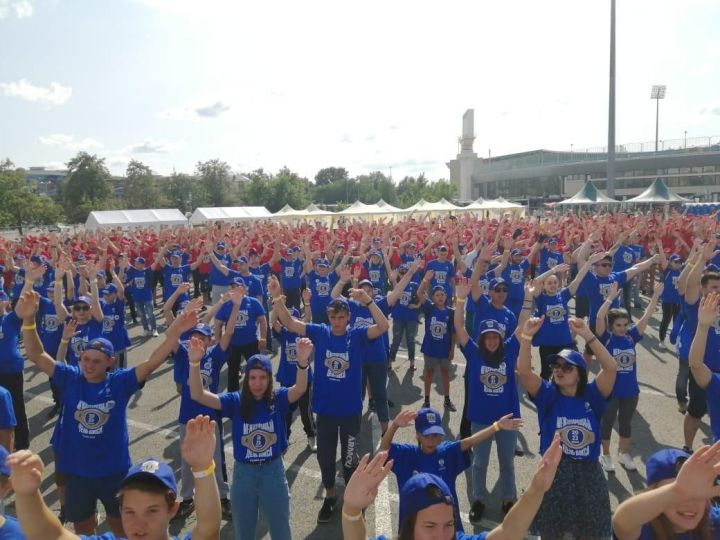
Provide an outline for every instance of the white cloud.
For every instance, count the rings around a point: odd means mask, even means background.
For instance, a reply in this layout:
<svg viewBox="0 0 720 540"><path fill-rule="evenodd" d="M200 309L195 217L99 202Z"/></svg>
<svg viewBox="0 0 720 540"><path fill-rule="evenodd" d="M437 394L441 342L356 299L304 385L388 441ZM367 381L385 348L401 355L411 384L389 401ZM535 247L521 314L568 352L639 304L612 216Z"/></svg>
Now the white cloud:
<svg viewBox="0 0 720 540"><path fill-rule="evenodd" d="M194 104L176 109L170 109L160 112L158 116L165 119L190 119L217 118L231 109L231 107L226 101L218 100L210 103Z"/></svg>
<svg viewBox="0 0 720 540"><path fill-rule="evenodd" d="M169 152L169 148L167 143L160 141L147 140L143 142L136 144L130 146L129 151L131 153L160 154Z"/></svg>
<svg viewBox="0 0 720 540"><path fill-rule="evenodd" d="M23 78L18 81L8 82L0 82L0 88L6 96L18 98L33 102L39 102L51 105L60 105L64 103L71 97L72 91L71 87L62 85L56 82L51 82L48 87L35 86Z"/></svg>
<svg viewBox="0 0 720 540"><path fill-rule="evenodd" d="M27 0L0 0L0 19L6 18L13 16L20 19L32 16L33 12L33 5Z"/></svg>
<svg viewBox="0 0 720 540"><path fill-rule="evenodd" d="M89 150L103 147L102 143L92 138L76 139L74 135L60 134L53 134L45 136L40 136L38 139L41 144L48 146L72 151Z"/></svg>

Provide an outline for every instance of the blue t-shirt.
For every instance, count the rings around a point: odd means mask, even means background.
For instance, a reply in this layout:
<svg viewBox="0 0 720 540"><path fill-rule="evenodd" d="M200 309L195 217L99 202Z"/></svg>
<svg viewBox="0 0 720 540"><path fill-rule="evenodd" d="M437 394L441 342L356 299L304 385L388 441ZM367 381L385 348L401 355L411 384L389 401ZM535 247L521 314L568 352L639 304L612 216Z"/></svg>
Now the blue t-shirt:
<svg viewBox="0 0 720 540"><path fill-rule="evenodd" d="M127 404L132 395L141 387L134 369L120 369L107 373L105 380L99 383L89 383L84 377L80 368L56 362L53 380L59 391L63 405L61 415L62 426L56 448L58 454L57 469L63 473L92 478L125 473L131 466L127 420Z"/></svg>
<svg viewBox="0 0 720 540"><path fill-rule="evenodd" d="M563 288L556 295L550 295L542 293L535 298L536 317L545 316L543 323L533 339L533 345L538 346L559 345L557 346L570 345L574 342L569 325L569 310L568 303L573 296L567 288Z"/></svg>
<svg viewBox="0 0 720 540"><path fill-rule="evenodd" d="M607 297L609 293L612 283L617 283L618 287L622 287L627 280L627 274L624 272L613 272L605 277L601 277L592 272L588 272L581 283L580 287L588 298L590 303L589 316L589 323L594 328L597 317L597 313ZM616 308L620 306L619 297L613 301L611 307Z"/></svg>
<svg viewBox="0 0 720 540"><path fill-rule="evenodd" d="M331 292L339 278L336 272L331 272L325 276L321 276L313 270L306 275L306 280L307 286L312 293L310 303L311 313L325 312L331 300Z"/></svg>
<svg viewBox="0 0 720 540"><path fill-rule="evenodd" d="M417 295L418 283L411 280L400 295L399 298L392 307L391 312L391 316L393 319L406 321L417 321L418 317L418 312L416 308L410 308L409 305L418 303Z"/></svg>
<svg viewBox="0 0 720 540"><path fill-rule="evenodd" d="M368 340L366 327L350 328L341 336L333 335L330 326L326 324L306 324L306 336L311 339L315 348L314 371L314 385L312 399L313 411L318 414L339 417L353 416L362 413L362 353Z"/></svg>
<svg viewBox="0 0 720 540"><path fill-rule="evenodd" d="M484 425L490 425L506 414L513 413L514 418L520 418L519 398L517 388L515 373L515 368L519 351L519 344L515 336L511 335L504 343L504 359L498 366L494 366L483 357L477 343L470 338L462 349L467 360L468 392L468 401L467 418L474 423Z"/></svg>
<svg viewBox="0 0 720 540"><path fill-rule="evenodd" d="M456 490L456 478L471 465L472 461L471 451L461 452L461 441L441 441L435 451L429 454L423 452L417 444L407 444L391 443L388 458L394 460L392 471L396 476L399 490L414 474L423 473L433 474L444 480L451 492L455 503L456 529L462 530L462 521L459 516L458 496ZM399 516L399 523L402 523L404 516Z"/></svg>
<svg viewBox="0 0 720 540"><path fill-rule="evenodd" d="M381 262L380 264L374 265L369 262L365 262L363 265L373 286L374 291L373 292L374 295L385 294L387 286L387 275L385 265Z"/></svg>
<svg viewBox="0 0 720 540"><path fill-rule="evenodd" d="M685 359L689 358L689 353L692 341L697 329L698 323L698 312L700 303L699 299L695 304L688 304L683 298L681 304L685 318L680 334L680 346L678 349L678 356ZM706 349L704 357L704 362L712 371L720 371L720 342L720 314L713 325L709 328Z"/></svg>
<svg viewBox="0 0 720 540"><path fill-rule="evenodd" d="M523 259L520 263L516 265L509 262L508 264L501 274L501 277L508 283L508 299L524 299L524 289L525 273L529 267L529 262L527 259Z"/></svg>
<svg viewBox="0 0 720 540"><path fill-rule="evenodd" d="M9 374L23 372L24 361L19 349L19 337L21 330L22 322L14 312L0 314L0 374Z"/></svg>
<svg viewBox="0 0 720 540"><path fill-rule="evenodd" d="M611 397L625 398L639 395L640 391L637 378L636 352L635 345L644 338L638 331L636 326L634 325L629 328L624 336L617 336L606 331L600 338L605 347L615 360L617 365L617 374Z"/></svg>
<svg viewBox="0 0 720 540"><path fill-rule="evenodd" d="M244 275L237 271L233 270L229 270L228 276L232 279L238 278L242 278L246 286L247 295L256 299L260 296L261 302L264 297L264 290L261 282L259 278L251 273Z"/></svg>
<svg viewBox="0 0 720 540"><path fill-rule="evenodd" d="M284 386L291 386L295 383L297 372L297 340L299 336L282 327L279 333L273 331L280 344L280 358L276 375L276 379ZM308 383L312 383L312 368L308 366Z"/></svg>
<svg viewBox="0 0 720 540"><path fill-rule="evenodd" d="M247 421L243 418L240 412L240 392L223 393L218 396L220 400L222 416L232 420L233 455L237 462L251 463L266 462L281 456L287 447L285 416L289 409L288 394L288 388L280 387L275 390L273 400L269 406L263 399L255 401L251 419Z"/></svg>
<svg viewBox="0 0 720 540"><path fill-rule="evenodd" d="M93 339L101 336L103 327L103 323L92 318L86 323L77 325L76 330L76 335L70 339L67 349L66 359L68 364L73 365L77 365L81 355L87 345L87 343Z"/></svg>
<svg viewBox="0 0 720 540"><path fill-rule="evenodd" d="M149 267L143 270L139 270L133 267L127 269L126 280L125 286L130 292L134 302L151 302L153 298L152 279L152 269Z"/></svg>
<svg viewBox="0 0 720 540"><path fill-rule="evenodd" d="M230 286L230 277L221 272L213 262L210 271L210 284L217 286ZM231 258L229 254L220 254L214 251L214 254L221 264L228 268L231 268Z"/></svg>
<svg viewBox="0 0 720 540"><path fill-rule="evenodd" d="M9 391L3 387L0 386L0 429L14 428L17 424L16 418L12 401L12 397Z"/></svg>
<svg viewBox="0 0 720 540"><path fill-rule="evenodd" d="M714 443L720 440L720 374L713 373L709 384L705 392L710 418L711 430Z"/></svg>
<svg viewBox="0 0 720 540"><path fill-rule="evenodd" d="M479 325L482 320L491 319L496 321L503 333L503 341L514 333L517 327L517 318L510 309L504 306L500 308L495 307L485 295L481 295L475 303L475 314L473 322L473 328L472 337L477 337L479 332Z"/></svg>
<svg viewBox="0 0 720 540"><path fill-rule="evenodd" d="M451 339L454 332L454 310L450 308L438 309L432 301L426 299L422 306L424 317L425 332L421 348L421 352L428 356L445 359L449 357L452 342Z"/></svg>
<svg viewBox="0 0 720 540"><path fill-rule="evenodd" d="M264 263L256 267L250 266L248 271L259 279L263 288L263 295L266 296L266 285L268 281L269 276L271 272L270 266L268 263Z"/></svg>
<svg viewBox="0 0 720 540"><path fill-rule="evenodd" d="M541 274L546 272L550 269L555 267L563 262L563 254L559 251L552 251L547 248L542 248L540 251L540 255L538 269L538 273Z"/></svg>
<svg viewBox="0 0 720 540"><path fill-rule="evenodd" d="M677 285L678 279L680 274L680 270L674 270L666 269L663 273L662 281L665 286L661 295L661 302L664 303L679 304L681 300Z"/></svg>
<svg viewBox="0 0 720 540"><path fill-rule="evenodd" d="M303 262L298 259L293 260L281 259L280 262L280 269L281 285L283 289L298 289L301 287L303 274Z"/></svg>
<svg viewBox="0 0 720 540"><path fill-rule="evenodd" d="M231 340L231 345L236 346L246 345L254 342L258 340L257 333L258 329L257 322L258 317L265 317L265 310L260 302L254 297L245 296L241 302L234 328L233 336ZM232 301L227 301L221 307L216 315L216 320L220 321L227 322L231 314L233 307Z"/></svg>
<svg viewBox="0 0 720 540"><path fill-rule="evenodd" d="M379 337L371 340L367 340L364 350L362 352L362 358L365 363L383 363L387 362L390 347L388 333L386 332ZM350 327L354 328L369 327L375 324L374 319L371 314L369 308L352 299L349 301L350 313ZM375 303L382 313L387 316L390 310L386 297L379 296L375 298Z"/></svg>
<svg viewBox="0 0 720 540"><path fill-rule="evenodd" d="M544 454L551 443L555 433L559 432L562 442L563 456L570 459L581 460L597 461L599 457L601 440L600 429L600 421L607 407L607 401L598 390L596 381L588 382L583 396L576 397L564 396L553 383L543 380L535 397L530 399L536 404L540 429L540 453Z"/></svg>
<svg viewBox="0 0 720 540"><path fill-rule="evenodd" d="M127 330L125 326L125 301L118 298L110 304L103 299L99 300L103 314L101 337L108 339L113 345L116 352L124 350L131 344Z"/></svg>
<svg viewBox="0 0 720 540"><path fill-rule="evenodd" d="M448 297L452 297L453 292L452 281L455 276L455 269L453 265L450 261L446 261L442 262L436 259L429 262L426 266L426 271L432 270L434 274L430 284L431 291L435 286L439 285L443 287Z"/></svg>
<svg viewBox="0 0 720 540"><path fill-rule="evenodd" d="M40 297L38 312L36 319L37 328L44 350L52 357L56 356L60 343L63 328L61 319L58 316L53 302L46 298Z"/></svg>
<svg viewBox="0 0 720 540"><path fill-rule="evenodd" d="M181 396L178 422L183 424L199 415L206 415L214 419L218 412L191 399L189 382L189 360L187 344L182 342L174 355L174 383L181 385ZM208 348L200 364L200 376L203 388L217 394L220 380L220 372L229 355L229 351L223 351L221 347L216 344Z"/></svg>
<svg viewBox="0 0 720 540"><path fill-rule="evenodd" d="M636 250L629 245L621 245L614 254L613 259L613 270L616 272L624 271L633 266L636 258Z"/></svg>
<svg viewBox="0 0 720 540"><path fill-rule="evenodd" d="M5 521L3 525L0 529L0 540L25 540L26 536L23 532L19 522L16 518L5 515L4 517Z"/></svg>
<svg viewBox="0 0 720 540"><path fill-rule="evenodd" d="M163 300L166 302L182 283L189 282L189 279L191 271L190 265L187 264L176 267L166 263L163 268ZM177 299L180 304L180 302L190 300L186 292Z"/></svg>

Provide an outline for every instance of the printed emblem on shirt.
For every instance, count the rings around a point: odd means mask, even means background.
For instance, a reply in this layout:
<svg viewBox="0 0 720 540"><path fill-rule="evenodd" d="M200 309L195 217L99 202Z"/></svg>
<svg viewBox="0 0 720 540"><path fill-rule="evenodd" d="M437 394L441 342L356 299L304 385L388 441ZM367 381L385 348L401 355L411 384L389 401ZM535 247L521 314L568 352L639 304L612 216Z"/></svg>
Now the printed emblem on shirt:
<svg viewBox="0 0 720 540"><path fill-rule="evenodd" d="M502 362L498 368L494 368L484 365L481 366L481 370L479 378L484 387L484 392L488 394L499 394L504 392L504 385L508 382L507 373L507 366L505 362Z"/></svg>
<svg viewBox="0 0 720 540"><path fill-rule="evenodd" d="M442 340L447 333L447 322L438 320L433 316L430 322L430 332L432 337L437 340Z"/></svg>
<svg viewBox="0 0 720 540"><path fill-rule="evenodd" d="M70 347L74 354L79 358L81 354L85 349L88 342L87 336L83 337L77 336L79 337L72 337L70 343Z"/></svg>
<svg viewBox="0 0 720 540"><path fill-rule="evenodd" d="M558 259L552 258L548 258L547 260L547 264L548 268L552 268L558 265L559 261Z"/></svg>
<svg viewBox="0 0 720 540"><path fill-rule="evenodd" d="M290 341L286 343L285 351L286 355L286 360L291 363L297 363L297 356L296 341Z"/></svg>
<svg viewBox="0 0 720 540"><path fill-rule="evenodd" d="M632 371L636 361L636 354L635 350L631 349L625 349L613 348L611 354L615 358L619 371Z"/></svg>
<svg viewBox="0 0 720 540"><path fill-rule="evenodd" d="M286 277L290 278L294 276L294 267L292 266L286 266L285 269L284 273L285 277Z"/></svg>
<svg viewBox="0 0 720 540"><path fill-rule="evenodd" d="M274 426L274 423L271 419L269 422L256 424L243 424L243 435L241 438L241 444L247 449L246 458L250 460L272 457L272 447L277 441L277 437Z"/></svg>
<svg viewBox="0 0 720 540"><path fill-rule="evenodd" d="M171 285L174 287L179 287L183 282L183 274L173 273L170 277Z"/></svg>
<svg viewBox="0 0 720 540"><path fill-rule="evenodd" d="M326 358L324 364L327 369L327 377L330 379L346 379L346 372L349 368L350 365L349 360L349 354L346 352L340 353L338 352L326 351Z"/></svg>
<svg viewBox="0 0 720 540"><path fill-rule="evenodd" d="M607 299L608 295L609 295L612 284L612 282L608 283L603 283L599 284L599 294L605 299Z"/></svg>
<svg viewBox="0 0 720 540"><path fill-rule="evenodd" d="M380 279L380 271L376 270L370 270L368 273L369 277L370 282L378 282Z"/></svg>
<svg viewBox="0 0 720 540"><path fill-rule="evenodd" d="M374 322L373 318L357 317L355 320L353 327L356 328L364 328L372 326Z"/></svg>
<svg viewBox="0 0 720 540"><path fill-rule="evenodd" d="M249 318L248 311L246 310L240 310L238 313L236 323L235 322L235 327L243 327L247 326L247 323Z"/></svg>
<svg viewBox="0 0 720 540"><path fill-rule="evenodd" d="M318 296L328 296L330 293L330 286L329 282L316 280L316 291Z"/></svg>
<svg viewBox="0 0 720 540"><path fill-rule="evenodd" d="M134 279L135 287L139 289L144 288L146 282L145 277L135 277Z"/></svg>
<svg viewBox="0 0 720 540"><path fill-rule="evenodd" d="M112 400L104 403L96 404L89 404L81 400L77 404L74 417L78 424L78 429L81 434L86 435L99 435L103 433L103 428L110 418L110 414L116 403Z"/></svg>
<svg viewBox="0 0 720 540"><path fill-rule="evenodd" d="M623 253L623 259L624 263L629 264L631 264L633 261L633 253L628 251L627 251Z"/></svg>
<svg viewBox="0 0 720 540"><path fill-rule="evenodd" d="M108 315L103 317L102 324L102 333L112 333L115 324L115 320L113 315Z"/></svg>
<svg viewBox="0 0 720 540"><path fill-rule="evenodd" d="M563 304L556 304L550 305L549 303L546 307L546 316L551 323L564 322L565 314L565 309Z"/></svg>
<svg viewBox="0 0 720 540"><path fill-rule="evenodd" d="M480 288L481 294L486 295L488 294L489 290L489 280L485 279L478 281L478 284Z"/></svg>
<svg viewBox="0 0 720 540"><path fill-rule="evenodd" d="M59 321L56 315L45 314L43 318L43 327L46 332L54 332L58 330L59 326Z"/></svg>
<svg viewBox="0 0 720 540"><path fill-rule="evenodd" d="M409 305L411 301L412 295L410 292L405 291L401 294L400 299L400 304L405 306Z"/></svg>
<svg viewBox="0 0 720 540"><path fill-rule="evenodd" d="M510 274L509 274L511 282L517 284L517 283L521 283L523 280L523 274L522 270L510 270Z"/></svg>
<svg viewBox="0 0 720 540"><path fill-rule="evenodd" d="M569 456L584 457L589 456L592 444L595 442L595 434L592 429L590 422L587 418L574 418L558 417L556 426L561 438L563 445L563 452Z"/></svg>
<svg viewBox="0 0 720 540"><path fill-rule="evenodd" d="M447 276L447 272L445 271L435 271L434 273L434 277L437 283L439 284L443 284L446 282Z"/></svg>

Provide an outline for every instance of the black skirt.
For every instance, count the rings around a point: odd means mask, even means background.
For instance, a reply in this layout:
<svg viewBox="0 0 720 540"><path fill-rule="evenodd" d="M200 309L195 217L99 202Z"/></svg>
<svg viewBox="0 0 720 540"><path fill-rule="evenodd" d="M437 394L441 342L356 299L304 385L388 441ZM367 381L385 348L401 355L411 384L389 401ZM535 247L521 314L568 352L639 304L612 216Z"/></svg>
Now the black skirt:
<svg viewBox="0 0 720 540"><path fill-rule="evenodd" d="M551 488L545 495L539 510L530 528L531 534L550 540L567 538L606 539L611 538L611 511L607 481L599 462L595 460L575 460L563 456Z"/></svg>

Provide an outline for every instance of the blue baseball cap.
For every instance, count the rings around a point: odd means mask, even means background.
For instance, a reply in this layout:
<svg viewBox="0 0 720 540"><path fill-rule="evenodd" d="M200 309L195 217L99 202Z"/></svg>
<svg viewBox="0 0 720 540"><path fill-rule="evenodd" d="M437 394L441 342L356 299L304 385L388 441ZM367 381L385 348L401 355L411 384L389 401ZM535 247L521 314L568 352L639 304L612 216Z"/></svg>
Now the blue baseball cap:
<svg viewBox="0 0 720 540"><path fill-rule="evenodd" d="M401 273L406 273L410 268L410 264L408 263L406 263L399 266L398 271Z"/></svg>
<svg viewBox="0 0 720 540"><path fill-rule="evenodd" d="M439 285L435 285L432 289L432 294L433 294L439 291L444 292L446 295L447 293L447 292L443 286L438 284Z"/></svg>
<svg viewBox="0 0 720 540"><path fill-rule="evenodd" d="M433 435L445 435L445 431L442 425L442 416L436 409L430 408L421 408L418 412L415 421L415 426L416 432L424 436Z"/></svg>
<svg viewBox="0 0 720 540"><path fill-rule="evenodd" d="M374 287L372 283L369 279L362 279L358 284L358 288L360 288L364 285L367 285L371 287L371 288L375 288Z"/></svg>
<svg viewBox="0 0 720 540"><path fill-rule="evenodd" d="M179 251L173 251L170 255L170 257L173 257L182 258L182 253Z"/></svg>
<svg viewBox="0 0 720 540"><path fill-rule="evenodd" d="M86 259L86 258L85 254L81 252L82 253L78 253L77 256L76 260L79 261L85 261Z"/></svg>
<svg viewBox="0 0 720 540"><path fill-rule="evenodd" d="M328 305L326 309L329 310L344 310L349 312L349 305L347 301L343 298L336 298L331 301Z"/></svg>
<svg viewBox="0 0 720 540"><path fill-rule="evenodd" d="M587 370L587 366L583 356L581 353L570 349L564 349L557 353L549 356L547 361L551 361L556 358L563 359L567 363L575 366L583 370Z"/></svg>
<svg viewBox="0 0 720 540"><path fill-rule="evenodd" d="M200 323L193 328L190 332L191 334L198 333L203 335L207 337L212 337L213 333L212 329L208 324Z"/></svg>
<svg viewBox="0 0 720 540"><path fill-rule="evenodd" d="M710 263L712 264L709 264L705 267L704 272L720 272L720 267L717 266L717 265Z"/></svg>
<svg viewBox="0 0 720 540"><path fill-rule="evenodd" d="M241 277L237 277L232 280L231 284L246 287L246 283L244 279Z"/></svg>
<svg viewBox="0 0 720 540"><path fill-rule="evenodd" d="M650 456L646 462L646 481L648 485L654 484L664 480L671 479L676 477L683 462L689 458L690 454L682 450L671 448L667 448L659 451Z"/></svg>
<svg viewBox="0 0 720 540"><path fill-rule="evenodd" d="M300 312L297 308L293 307L289 310L291 317L298 319L300 318Z"/></svg>
<svg viewBox="0 0 720 540"><path fill-rule="evenodd" d="M379 237L373 237L372 242L375 243L379 243L383 240Z"/></svg>
<svg viewBox="0 0 720 540"><path fill-rule="evenodd" d="M245 256L241 256L235 261L238 263L243 263L247 264L248 262L248 258Z"/></svg>
<svg viewBox="0 0 720 540"><path fill-rule="evenodd" d="M675 262L682 262L682 260L683 260L681 256L677 254L673 254L669 259L670 261Z"/></svg>
<svg viewBox="0 0 720 540"><path fill-rule="evenodd" d="M119 291L118 290L117 286L113 283L109 283L111 284L106 285L104 289L103 290L103 294L115 294Z"/></svg>
<svg viewBox="0 0 720 540"><path fill-rule="evenodd" d="M6 463L7 458L9 454L8 450L4 446L0 445L0 474L10 477L10 470Z"/></svg>
<svg viewBox="0 0 720 540"><path fill-rule="evenodd" d="M315 264L319 267L329 267L329 263L328 259L324 258L320 258L316 260Z"/></svg>
<svg viewBox="0 0 720 540"><path fill-rule="evenodd" d="M439 252L446 252L448 251L448 247L445 245L440 245L438 249Z"/></svg>
<svg viewBox="0 0 720 540"><path fill-rule="evenodd" d="M270 374L272 374L272 365L270 359L266 356L262 354L256 354L247 359L245 371L249 371L252 369L260 369L265 371Z"/></svg>
<svg viewBox="0 0 720 540"><path fill-rule="evenodd" d="M16 261L22 261L26 259L26 258L23 254L19 254L14 257Z"/></svg>
<svg viewBox="0 0 720 540"><path fill-rule="evenodd" d="M408 248L412 249L416 248L416 244L413 242L412 242L408 244L407 247Z"/></svg>
<svg viewBox="0 0 720 540"><path fill-rule="evenodd" d="M225 249L226 246L224 242L222 241L220 241L216 243L216 248L219 249Z"/></svg>
<svg viewBox="0 0 720 540"><path fill-rule="evenodd" d="M89 306L92 306L92 299L89 297L84 295L82 296L77 297L73 303L73 305L80 303L83 303Z"/></svg>
<svg viewBox="0 0 720 540"><path fill-rule="evenodd" d="M9 301L9 297L5 291L0 290L0 301Z"/></svg>
<svg viewBox="0 0 720 540"><path fill-rule="evenodd" d="M496 278L491 279L489 283L489 289L493 289L497 286L502 284L506 284L506 280L504 278L500 277L496 277Z"/></svg>
<svg viewBox="0 0 720 540"><path fill-rule="evenodd" d="M34 255L30 257L30 262L32 262L38 264L43 264L46 262L45 261L42 257L37 255Z"/></svg>
<svg viewBox="0 0 720 540"><path fill-rule="evenodd" d="M381 257L382 259L382 252L378 250L374 250L370 252L370 256L372 257L373 256Z"/></svg>
<svg viewBox="0 0 720 540"><path fill-rule="evenodd" d="M504 332L497 321L493 319L485 319L480 322L478 327L479 329L479 336L489 332L494 332L502 336L504 335Z"/></svg>
<svg viewBox="0 0 720 540"><path fill-rule="evenodd" d="M558 242L556 238L552 237L548 239L548 243L551 244L557 244Z"/></svg>
<svg viewBox="0 0 720 540"><path fill-rule="evenodd" d="M104 338L95 338L89 341L84 350L97 350L105 354L109 357L114 357L114 348L111 342Z"/></svg>
<svg viewBox="0 0 720 540"><path fill-rule="evenodd" d="M144 265L146 262L145 258L143 257L138 257L135 259L135 263L139 263Z"/></svg>
<svg viewBox="0 0 720 540"><path fill-rule="evenodd" d="M515 248L510 251L511 256L523 255L522 254L522 250L518 249L519 248Z"/></svg>
<svg viewBox="0 0 720 540"><path fill-rule="evenodd" d="M178 490L173 471L168 465L159 461L153 457L151 457L131 467L127 474L120 485L121 490L131 479L143 477L155 479L176 494Z"/></svg>
<svg viewBox="0 0 720 540"><path fill-rule="evenodd" d="M410 477L401 488L400 493L400 499L399 520L401 524L406 516L411 516L431 506L438 504L446 504L454 507L454 500L450 490L446 483L438 476L428 473L419 473Z"/></svg>

